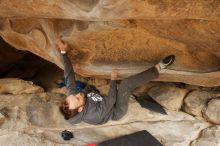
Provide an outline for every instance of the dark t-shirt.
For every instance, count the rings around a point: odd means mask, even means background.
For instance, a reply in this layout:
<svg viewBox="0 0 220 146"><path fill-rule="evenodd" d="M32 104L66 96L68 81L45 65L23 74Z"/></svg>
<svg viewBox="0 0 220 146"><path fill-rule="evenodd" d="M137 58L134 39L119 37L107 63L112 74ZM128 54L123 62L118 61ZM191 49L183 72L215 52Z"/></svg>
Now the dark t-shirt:
<svg viewBox="0 0 220 146"><path fill-rule="evenodd" d="M112 112L112 106L108 107L109 105L105 103L110 101L109 100L113 99L114 98L102 97L101 95L97 93L92 93L92 92L87 94L86 103L82 112L80 113L68 120L71 123L75 124L80 122L83 121L90 124L94 124L94 125L106 123L110 118L111 120Z"/></svg>

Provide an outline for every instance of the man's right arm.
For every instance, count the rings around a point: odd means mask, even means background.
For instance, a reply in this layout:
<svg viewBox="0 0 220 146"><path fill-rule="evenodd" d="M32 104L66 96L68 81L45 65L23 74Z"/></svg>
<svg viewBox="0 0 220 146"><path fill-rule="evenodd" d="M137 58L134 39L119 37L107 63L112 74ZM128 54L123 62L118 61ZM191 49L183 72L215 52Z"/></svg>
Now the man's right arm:
<svg viewBox="0 0 220 146"><path fill-rule="evenodd" d="M68 96L74 93L75 91L75 74L73 69L72 64L69 58L68 57L67 52L66 54L67 46L68 46L67 43L62 42L61 39L57 39L56 41L56 45L57 45L62 55L64 67L64 71L65 83L67 88Z"/></svg>
<svg viewBox="0 0 220 146"><path fill-rule="evenodd" d="M76 86L75 83L75 75L74 70L72 66L72 64L67 54L65 53L61 53L62 55L64 66L64 71L65 83L67 88L68 96L72 94L74 94Z"/></svg>

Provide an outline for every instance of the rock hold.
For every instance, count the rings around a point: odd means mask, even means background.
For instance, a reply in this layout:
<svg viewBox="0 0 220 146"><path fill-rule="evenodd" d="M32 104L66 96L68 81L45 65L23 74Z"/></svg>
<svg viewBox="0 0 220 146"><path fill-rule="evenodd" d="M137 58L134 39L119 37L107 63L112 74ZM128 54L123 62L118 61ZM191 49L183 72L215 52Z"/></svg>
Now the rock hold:
<svg viewBox="0 0 220 146"><path fill-rule="evenodd" d="M12 78L3 78L5 79L0 79L0 93L3 94L1 93L16 94L26 94L35 93L39 93L44 91L43 88L42 88L38 86L33 84L33 82L29 81L25 81L20 79Z"/></svg>
<svg viewBox="0 0 220 146"><path fill-rule="evenodd" d="M219 146L220 144L220 140L219 142L220 136L220 126L212 126L203 130L202 131L200 134L199 138L198 138L192 142L190 146L209 146L207 145L212 146Z"/></svg>
<svg viewBox="0 0 220 146"><path fill-rule="evenodd" d="M183 107L186 112L192 115L197 116L202 116L202 109L206 107L207 106L207 102L211 99L216 97L217 95L217 94L205 91L200 91L196 90L194 91L193 91L187 95L187 96L184 100L184 105Z"/></svg>
<svg viewBox="0 0 220 146"><path fill-rule="evenodd" d="M183 101L184 98L188 91L189 90L179 88L174 86L169 86L165 85L167 86L157 86L150 89L148 93L151 97L161 105L168 109L173 110L179 110L181 108Z"/></svg>
<svg viewBox="0 0 220 146"><path fill-rule="evenodd" d="M215 98L217 99L213 99L208 102L208 104L207 108L203 110L203 115L205 119L212 123L219 124L220 124L220 98Z"/></svg>

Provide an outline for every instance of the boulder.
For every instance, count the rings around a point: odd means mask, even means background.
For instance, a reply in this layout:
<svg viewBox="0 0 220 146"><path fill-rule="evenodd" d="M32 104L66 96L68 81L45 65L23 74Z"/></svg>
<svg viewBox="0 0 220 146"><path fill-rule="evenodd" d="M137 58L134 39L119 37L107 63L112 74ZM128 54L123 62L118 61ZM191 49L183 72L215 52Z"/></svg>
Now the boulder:
<svg viewBox="0 0 220 146"><path fill-rule="evenodd" d="M129 134L142 130L146 130L154 136L165 146L185 146L189 145L191 140L195 139L196 137L202 129L207 127L208 125L204 123L200 123L199 121L184 121L180 122L164 121L151 123L147 122L131 123L126 123L122 125L114 125L94 127L95 126L67 128L69 131L73 132L74 138L69 141L65 141L61 138L60 133L65 127L61 128L57 128L51 129L47 128L45 129L41 129L36 127L31 129L30 128L25 130L5 132L6 131L1 130L0 142L5 144L8 146L18 145L18 146L22 145L37 146L43 145L74 146L84 146L90 143L98 143L105 140L110 139L124 135ZM173 127L177 128L174 130L169 130Z"/></svg>
<svg viewBox="0 0 220 146"><path fill-rule="evenodd" d="M162 85L160 86L166 86L166 83L158 82L150 82L146 84L141 86L141 87L136 88L133 93L135 95L139 97L145 97L148 93L148 91L153 87Z"/></svg>
<svg viewBox="0 0 220 146"><path fill-rule="evenodd" d="M189 115L182 112L171 111L167 111L168 115L162 115L140 107L138 103L131 99L129 102L129 107L128 112L120 121L110 121L103 125L91 125L83 122L81 123L72 125L65 121L59 111L59 105L64 100L65 96L61 94L47 93L40 93L36 94L24 94L16 95L6 94L0 95L0 111L2 111L4 120L0 127L0 142L9 145L19 145L64 145L83 146L89 143L97 143L102 141L142 130L147 130L161 142L165 146L188 146L192 140L196 139L201 130L211 125L207 123L200 121ZM69 141L62 140L60 133L65 129L73 132L75 138Z"/></svg>
<svg viewBox="0 0 220 146"><path fill-rule="evenodd" d="M44 125L53 127L54 125L59 126L57 125L62 125L65 123L64 119L60 113L59 110L59 106L61 102L64 98L65 96L61 94L49 93L36 93L34 94L21 94L17 95L7 94L0 94L0 116L2 113L2 118L5 118L4 119L0 125L1 130L9 130L26 128L31 125L35 125L42 126ZM50 98L54 99L50 103ZM31 115L28 113L32 113Z"/></svg>
<svg viewBox="0 0 220 146"><path fill-rule="evenodd" d="M195 90L195 91L190 92L184 100L184 105L183 107L184 111L185 111L190 114L196 116L202 116L202 109L207 106L207 102L211 99L217 96L216 95L216 94L211 92Z"/></svg>
<svg viewBox="0 0 220 146"><path fill-rule="evenodd" d="M190 146L219 146L220 144L220 140L219 142L220 136L220 126L212 126L210 127L209 127L203 130L202 131L200 134L200 135L197 139L192 142Z"/></svg>
<svg viewBox="0 0 220 146"><path fill-rule="evenodd" d="M0 48L0 74L5 72L12 65L23 57L11 52L8 48L13 47L19 50L28 51L54 64L63 69L62 57L55 44L55 40L60 36L62 40L68 43L68 53L76 73L84 77L97 77L101 79L88 82L96 84L103 94L107 94L108 88L108 80L113 68L117 68L119 72L118 80L124 79L141 72L155 65L162 58L171 54L175 55L176 59L173 65L160 71L160 76L153 81L177 82L206 87L216 87L216 91L220 85L220 43L219 39L220 33L220 6L218 0L198 0L194 1L184 0L179 1L173 0L162 1L158 0L145 0L141 1L127 0L64 0L60 1L42 0L23 1L19 0L0 0L0 43L8 45ZM46 75L41 78L48 90L55 93L44 93L42 88L35 85L31 82L15 79L0 79L0 93L11 93L9 94L0 94L0 143L7 145L75 145L79 146L101 141L141 130L147 130L166 146L187 146L191 144L202 145L203 139L199 137L200 131L211 124L199 120L188 114L178 111L181 107L188 90L169 85L163 86L150 84L136 93L144 94L148 93L159 103L168 109L168 115L163 115L144 109L135 101L130 99L128 113L120 121L110 121L104 125L95 126L83 123L72 125L68 123L63 119L58 107L65 97L65 89L54 89L57 79L52 75L48 77L49 68L39 72ZM203 116L210 122L219 124L219 99L211 99L207 107L203 109ZM202 108L208 97L202 98L186 98L186 111L194 115L199 115ZM60 136L60 131L68 129L74 132L75 138L69 141L63 141ZM204 140L209 144L219 145L218 141L217 129L212 129L213 133L207 134L208 140ZM53 83L51 85L44 81L50 78ZM5 54L11 56L9 60L5 59ZM217 137L209 138L210 134Z"/></svg>
<svg viewBox="0 0 220 146"><path fill-rule="evenodd" d="M3 94L1 93L16 94L24 94L37 93L45 91L42 89L44 88L42 88L38 86L33 84L34 83L30 81L26 81L16 78L2 78L4 79L0 79L0 93Z"/></svg>
<svg viewBox="0 0 220 146"><path fill-rule="evenodd" d="M188 90L181 88L180 88L173 86L157 86L152 88L151 88L148 93L156 102L168 109L173 110L180 110L181 106L182 106L183 100L188 91Z"/></svg>
<svg viewBox="0 0 220 146"><path fill-rule="evenodd" d="M42 136L40 136L40 132L31 130L33 131L27 131L29 132L23 131L18 131L7 133L4 134L0 136L0 143L9 146L13 146L15 145L20 146L24 145L31 146L37 146L48 145L46 146L54 145L54 142L48 140ZM65 146L71 146L67 144L55 144L58 146L64 145Z"/></svg>
<svg viewBox="0 0 220 146"><path fill-rule="evenodd" d="M208 102L207 108L203 110L203 117L207 120L212 123L219 124L220 124L220 98L215 98L217 99L213 99Z"/></svg>
<svg viewBox="0 0 220 146"><path fill-rule="evenodd" d="M35 125L41 127L57 127L65 123L64 118L61 114L59 108L59 107L64 100L64 98L65 96L57 94L46 94L44 95L42 94L39 96L31 99L29 103L26 107L27 120L33 125ZM52 98L54 99L49 99Z"/></svg>

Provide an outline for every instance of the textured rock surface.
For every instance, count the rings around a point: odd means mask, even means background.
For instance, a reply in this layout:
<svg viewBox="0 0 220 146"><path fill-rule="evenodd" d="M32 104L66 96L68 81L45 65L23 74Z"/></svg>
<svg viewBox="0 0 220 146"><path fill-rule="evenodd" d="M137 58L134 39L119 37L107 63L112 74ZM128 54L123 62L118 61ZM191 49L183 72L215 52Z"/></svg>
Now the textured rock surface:
<svg viewBox="0 0 220 146"><path fill-rule="evenodd" d="M219 71L220 67L220 47L219 38L220 34L219 5L219 1L207 1L203 0L193 1L184 0L180 2L174 0L164 1L151 0L143 1L124 1L94 0L72 1L68 0L62 1L38 1L22 2L15 0L8 1L4 0L0 2L0 34L5 41L16 48L22 50L27 50L58 65L62 69L62 64L59 52L56 49L54 42L60 34L70 47L70 53L71 59L77 67L76 72L85 76L98 76L108 78L113 67L117 67L120 71L120 78L124 78L128 76L144 70L157 62L164 56L172 53L176 55L177 59L174 65L167 70L164 70L158 80L163 81L172 81L204 86L220 86L220 75Z"/></svg>
<svg viewBox="0 0 220 146"><path fill-rule="evenodd" d="M189 19L216 19L220 17L220 7L218 1L207 1L203 0L193 1L183 0L178 2L174 0L161 1L153 0L140 1L124 0L115 0L111 1L107 0L76 0L52 1L48 0L44 1L43 0L37 1L25 1L21 2L18 0L12 0L8 1L6 0L2 0L0 4L0 12L0 17L36 17L63 18L76 19L93 20L100 19L98 20L115 19L148 19L153 18L158 19L162 18L177 19L191 18Z"/></svg>
<svg viewBox="0 0 220 146"><path fill-rule="evenodd" d="M49 146L53 146L54 144L54 142L48 140L39 134L41 132L31 131L25 132L27 131L18 132L20 131L14 131L16 132L5 133L0 135L0 143L4 145L11 146L17 145L18 146L22 146L20 145L27 146L43 146L41 145ZM55 144L58 146L71 146L67 144L65 144L67 145L60 143L62 144Z"/></svg>
<svg viewBox="0 0 220 146"><path fill-rule="evenodd" d="M60 35L69 45L69 55L78 74L85 76L92 76L109 79L112 68L118 68L120 73L119 80L142 71L157 63L161 58L169 54L176 54L176 61L172 66L162 71L157 81L181 82L189 84L210 87L216 86L216 90L219 90L220 82L220 4L218 0L198 0L194 1L186 0L177 1L173 0L69 0L34 0L30 1L12 0L0 0L0 7L0 55L0 74L5 72L23 56L16 55L17 51L10 51L7 43L18 50L29 51L63 68L62 60L54 42ZM204 129L210 126L206 121L197 119L185 113L167 110L168 115L162 115L142 108L134 101L130 99L128 114L122 119L116 122L110 121L104 125L94 126L83 123L72 125L65 122L58 109L58 105L65 97L65 88L59 89L53 87L57 84L54 79L60 74L60 72L49 75L52 68L41 68L40 75L35 77L41 83L44 88L54 93L42 93L42 89L24 81L14 81L13 86L7 82L0 83L0 90L5 93L11 93L15 94L0 94L0 145L67 145L80 146L89 143L96 142L141 130L146 129L166 146L186 146L219 145L219 127ZM161 94L167 95L168 100L163 98L156 100L169 109L177 110L181 107L183 98L187 90L174 87L171 93L162 90ZM219 99L212 99L203 111L203 116L209 121L219 124ZM186 103L188 112L194 115L200 115L200 111L207 98L188 98ZM74 132L75 138L69 142L61 140L60 133L63 129L68 129ZM108 90L107 81L100 79L88 81L96 85L105 95ZM136 91L137 95L147 94L148 90L157 87L160 83L154 83ZM8 61L6 56L13 56ZM174 99L174 94L181 95ZM199 100L199 103L193 104Z"/></svg>
<svg viewBox="0 0 220 146"><path fill-rule="evenodd" d="M161 142L165 146L199 146L205 143L212 144L219 144L218 139L218 128L207 128L211 126L217 127L201 119L197 119L186 113L180 111L166 110L167 115L160 114L141 107L135 100L131 99L130 98L128 112L120 121L110 121L103 125L96 126L83 123L72 125L66 122L59 111L59 106L66 96L65 93L65 88L61 88L59 92L56 87L55 89L50 91L55 91L58 93L46 92L27 94L21 94L17 95L9 94L0 94L0 145L4 143L4 145L28 145L65 145L82 146L88 143L94 143L142 130L147 130ZM149 93L148 89L152 90L158 87L162 89L170 89L168 90L157 90L167 95L167 91L175 93L180 93L188 91L174 86L174 83L157 83L153 82L140 90L146 89ZM92 78L83 79L91 84L95 84L100 88L104 87L108 84L107 80ZM68 129L74 133L75 138L69 141L63 141L59 133L65 129ZM213 117L218 118L218 111L213 111L213 109L219 109L212 104L210 110L208 105L206 112L212 112L212 114L208 113L211 118L207 120L213 122ZM163 98L156 100L164 104L171 104L164 102ZM202 91L194 91L197 96ZM210 91L210 93L205 93L208 95L214 93ZM82 79L81 77L77 76L77 79ZM17 79L13 81L17 84ZM50 72L54 74L53 70ZM215 100L214 103L218 103Z"/></svg>
<svg viewBox="0 0 220 146"><path fill-rule="evenodd" d="M67 123L59 112L58 106L65 96L61 94L47 93L40 93L38 94L22 94L20 95L0 94L0 112L2 115L0 127L0 144L14 145L15 143L18 145L62 145L66 144L67 145L82 146L88 143L97 142L142 130L147 130L166 146L185 146L190 144L190 142L196 138L201 130L209 126L209 124L198 120L191 116L181 112L167 111L168 115L163 115L150 111L146 109L142 109L138 103L130 99L128 114L124 118L119 121L110 121L103 125L96 126L83 123L72 125ZM63 141L60 136L60 132L64 129L67 129L73 132L76 137L70 141ZM7 139L11 137L10 141Z"/></svg>
<svg viewBox="0 0 220 146"><path fill-rule="evenodd" d="M191 84L207 86L215 86L219 85L219 72L220 64L219 43L218 41L220 34L218 27L219 21L205 22L197 20L140 20L128 21L128 20L100 22L90 22L70 20L36 19L2 19L1 23L3 27L0 33L4 40L16 48L23 50L28 50L62 67L62 63L60 59L60 55L55 46L54 42L58 34L62 35L64 40L67 41L71 49L70 54L78 73L85 76L94 76L109 77L112 68L116 67L119 69L121 78L140 72L156 63L162 57L171 53L175 54L177 58L176 63L172 66L171 70L164 70L158 80L166 81L185 82ZM207 46L212 46L209 48L207 52ZM211 34L209 29L213 29ZM198 47L200 53L198 53Z"/></svg>
<svg viewBox="0 0 220 146"><path fill-rule="evenodd" d="M43 88L40 87L35 85L30 81L25 81L20 79L12 78L3 78L5 79L0 79L0 93L18 94L33 93L43 92Z"/></svg>
<svg viewBox="0 0 220 146"><path fill-rule="evenodd" d="M188 94L186 98L184 100L184 110L188 113L192 115L198 116L202 116L202 109L207 106L207 102L211 99L216 97L218 95L215 93L211 93L211 92L195 90L195 91L192 92Z"/></svg>
<svg viewBox="0 0 220 146"><path fill-rule="evenodd" d="M209 146L207 145L214 146L219 146L220 144L220 127L218 126L214 126L210 127L206 129L203 130L200 135L198 139L192 142L193 143L189 146Z"/></svg>
<svg viewBox="0 0 220 146"><path fill-rule="evenodd" d="M188 91L189 90L179 88L174 86L164 86L160 85L162 86L157 86L150 89L148 93L153 99L166 108L172 110L179 110L181 108L183 101L184 98Z"/></svg>
<svg viewBox="0 0 220 146"><path fill-rule="evenodd" d="M207 107L204 111L204 117L209 121L216 124L220 124L220 99L218 98L216 99L212 99L212 100L208 102L208 106Z"/></svg>

